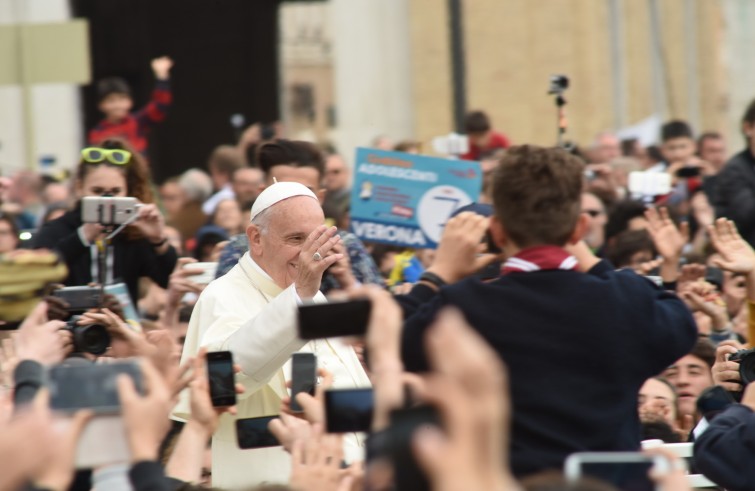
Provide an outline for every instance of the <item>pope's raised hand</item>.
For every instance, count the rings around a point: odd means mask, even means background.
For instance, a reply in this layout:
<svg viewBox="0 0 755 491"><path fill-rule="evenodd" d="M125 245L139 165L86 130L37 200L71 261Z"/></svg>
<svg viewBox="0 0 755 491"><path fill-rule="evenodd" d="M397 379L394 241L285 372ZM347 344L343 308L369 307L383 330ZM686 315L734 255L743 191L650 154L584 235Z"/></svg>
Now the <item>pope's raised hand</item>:
<svg viewBox="0 0 755 491"><path fill-rule="evenodd" d="M302 300L312 299L319 290L324 271L338 260L342 259L343 255L339 253L327 255L335 245L341 242L340 236L336 235L337 228L321 225L311 233L305 241L299 256L297 277L295 281L295 286L297 293Z"/></svg>

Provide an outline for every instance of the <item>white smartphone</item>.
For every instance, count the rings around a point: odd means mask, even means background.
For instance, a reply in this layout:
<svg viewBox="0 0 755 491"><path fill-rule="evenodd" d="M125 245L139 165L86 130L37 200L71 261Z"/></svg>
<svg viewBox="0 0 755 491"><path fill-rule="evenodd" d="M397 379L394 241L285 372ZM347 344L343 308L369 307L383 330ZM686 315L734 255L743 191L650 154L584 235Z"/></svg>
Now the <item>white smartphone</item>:
<svg viewBox="0 0 755 491"><path fill-rule="evenodd" d="M579 452L569 455L564 464L564 472L566 479L570 482L574 482L583 477L595 478L611 484L621 491L661 491L649 477L652 468L661 473L668 472L671 463L665 457L657 455L650 455L640 452Z"/></svg>
<svg viewBox="0 0 755 491"><path fill-rule="evenodd" d="M183 266L184 269L189 269L202 270L202 274L193 275L186 278L191 281L200 284L207 284L214 280L218 264L217 262L196 262L194 263L188 263Z"/></svg>
<svg viewBox="0 0 755 491"><path fill-rule="evenodd" d="M138 199L131 197L84 197L82 200L82 221L85 223L98 223L102 225L119 225L124 223L133 217L137 213L138 203Z"/></svg>
<svg viewBox="0 0 755 491"><path fill-rule="evenodd" d="M655 196L668 194L671 190L671 177L668 173L662 172L652 172L636 171L629 174L628 186L630 193L638 195L649 196Z"/></svg>

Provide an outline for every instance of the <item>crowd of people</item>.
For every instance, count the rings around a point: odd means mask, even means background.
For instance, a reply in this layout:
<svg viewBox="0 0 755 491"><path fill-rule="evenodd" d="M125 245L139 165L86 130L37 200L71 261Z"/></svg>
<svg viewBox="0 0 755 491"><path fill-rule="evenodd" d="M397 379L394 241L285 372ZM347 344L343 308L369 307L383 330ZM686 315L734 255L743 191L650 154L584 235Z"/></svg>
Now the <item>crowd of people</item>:
<svg viewBox="0 0 755 491"><path fill-rule="evenodd" d="M103 115L71 175L43 175L26 169L0 179L0 316L2 323L0 422L0 490L121 490L216 489L333 491L358 490L611 490L613 485L588 478L569 482L560 472L568 455L584 451L639 451L642 441L695 442L694 469L728 490L752 489L746 457L754 446L755 370L745 350L755 335L755 100L741 120L746 147L737 154L717 131L696 135L688 123L676 119L663 124L657 146L645 147L605 131L584 147L548 148L514 142L493 127L484 111L467 116L468 158L479 161L484 183L477 201L449 216L437 250L417 250L362 241L349 231L351 169L343 155L326 145L286 139L282 127L251 125L236 143L218 145L203 168L192 168L159 184L152 180L147 145L149 129L169 115L171 59L160 58L152 62L157 84L151 103L134 114L128 87L122 80L103 80L99 86ZM62 417L49 408L61 389L49 386L47 373L55 367L104 365L118 359L138 359L141 384L122 374L116 383L127 458L77 471L77 450L88 427L101 416L85 408ZM328 303L338 299L367 299L372 305L363 337L304 340L299 336L298 313L302 305ZM330 389L371 388L375 404L368 433L329 433L324 399ZM237 404L214 408L206 366L209 352L230 351L236 364ZM314 353L318 368L317 390L295 396L303 411L291 410L291 356L297 353ZM243 451L237 444L236 420L275 415L268 428L280 446ZM85 218L91 198L135 198L126 223ZM396 410L433 407L437 420L405 434L402 449L384 443L398 432ZM653 449L671 465L648 476L666 491L688 489L685 464L669 451ZM88 287L103 294L75 318L64 287ZM75 326L104 326L106 343L101 352L81 348L89 340ZM408 140L394 144L383 135L371 143L376 148L419 153L422 145ZM670 184L662 193L632 183L658 178ZM713 394L725 399L714 413L699 405ZM117 434L99 434L107 446ZM99 287L121 284L121 293Z"/></svg>

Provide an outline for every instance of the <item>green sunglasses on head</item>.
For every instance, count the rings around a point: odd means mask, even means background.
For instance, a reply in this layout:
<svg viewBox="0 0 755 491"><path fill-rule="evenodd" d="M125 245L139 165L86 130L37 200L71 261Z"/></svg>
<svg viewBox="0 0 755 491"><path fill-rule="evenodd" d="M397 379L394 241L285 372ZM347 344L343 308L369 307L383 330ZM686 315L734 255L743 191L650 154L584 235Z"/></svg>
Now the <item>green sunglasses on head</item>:
<svg viewBox="0 0 755 491"><path fill-rule="evenodd" d="M106 149L95 147L89 147L82 150L81 154L84 161L88 163L100 163L106 160L111 163L117 165L126 165L130 160L132 155L130 151L119 149Z"/></svg>

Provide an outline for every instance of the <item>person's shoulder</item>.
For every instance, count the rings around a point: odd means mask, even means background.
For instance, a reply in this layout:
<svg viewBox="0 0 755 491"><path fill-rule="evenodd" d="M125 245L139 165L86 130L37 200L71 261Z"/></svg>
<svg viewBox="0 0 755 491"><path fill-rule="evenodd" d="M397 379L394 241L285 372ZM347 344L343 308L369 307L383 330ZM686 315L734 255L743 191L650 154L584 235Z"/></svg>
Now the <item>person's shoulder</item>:
<svg viewBox="0 0 755 491"><path fill-rule="evenodd" d="M732 156L726 163L720 173L721 174L725 174L738 173L747 170L753 170L753 157L750 153L749 149L746 149Z"/></svg>

